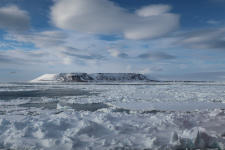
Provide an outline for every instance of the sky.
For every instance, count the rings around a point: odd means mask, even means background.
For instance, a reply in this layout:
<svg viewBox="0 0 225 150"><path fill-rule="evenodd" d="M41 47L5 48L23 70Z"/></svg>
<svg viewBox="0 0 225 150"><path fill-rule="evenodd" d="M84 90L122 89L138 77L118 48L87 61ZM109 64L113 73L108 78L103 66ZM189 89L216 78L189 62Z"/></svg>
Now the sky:
<svg viewBox="0 0 225 150"><path fill-rule="evenodd" d="M0 0L0 82L17 81L28 81L48 73L66 73L75 72L98 73L139 73L148 74L160 80L164 80L225 81L225 0L37 0Z"/></svg>

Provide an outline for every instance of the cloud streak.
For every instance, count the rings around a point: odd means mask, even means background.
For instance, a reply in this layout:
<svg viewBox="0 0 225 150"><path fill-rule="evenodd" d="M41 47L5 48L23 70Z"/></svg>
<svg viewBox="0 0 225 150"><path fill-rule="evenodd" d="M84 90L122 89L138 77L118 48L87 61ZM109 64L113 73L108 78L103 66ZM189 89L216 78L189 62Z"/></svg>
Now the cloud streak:
<svg viewBox="0 0 225 150"><path fill-rule="evenodd" d="M8 33L6 37L4 38L7 40L15 41L19 42L28 43L32 43L37 46L35 47L41 48L45 48L58 46L63 44L65 43L64 39L68 36L64 33L59 31L46 31L42 32L32 32L24 34L22 34Z"/></svg>
<svg viewBox="0 0 225 150"><path fill-rule="evenodd" d="M107 59L103 56L95 54L86 55L82 54L76 54L68 52L63 52L63 54L70 56L75 57L79 59L90 60L105 60Z"/></svg>
<svg viewBox="0 0 225 150"><path fill-rule="evenodd" d="M29 29L30 25L30 18L27 12L23 10L22 10L16 6L12 6L14 5L6 7L1 7L0 10L0 28L7 29L13 31L24 31L28 29Z"/></svg>
<svg viewBox="0 0 225 150"><path fill-rule="evenodd" d="M221 29L220 29L202 30L196 31L188 33L181 35L183 36L178 42L174 43L177 44L181 45L185 47L196 49L225 49L225 28Z"/></svg>
<svg viewBox="0 0 225 150"><path fill-rule="evenodd" d="M111 34L122 35L128 39L140 40L145 39L155 38L163 36L175 30L179 27L179 15L174 14L169 12L171 8L169 5L153 5L142 8L133 13L130 13L126 10L118 6L112 2L108 0L57 0L54 5L51 9L51 15L52 23L59 28L73 30L93 34Z"/></svg>
<svg viewBox="0 0 225 150"><path fill-rule="evenodd" d="M22 65L29 65L42 63L42 60L45 60L46 58L50 59L48 53L39 51L29 51L27 52L19 50L13 50L9 51L0 51L0 64L4 64L17 65L15 66ZM47 61L43 62L44 63Z"/></svg>
<svg viewBox="0 0 225 150"><path fill-rule="evenodd" d="M177 58L176 57L163 52L151 52L147 53L141 54L137 57L142 59L157 60L169 60Z"/></svg>

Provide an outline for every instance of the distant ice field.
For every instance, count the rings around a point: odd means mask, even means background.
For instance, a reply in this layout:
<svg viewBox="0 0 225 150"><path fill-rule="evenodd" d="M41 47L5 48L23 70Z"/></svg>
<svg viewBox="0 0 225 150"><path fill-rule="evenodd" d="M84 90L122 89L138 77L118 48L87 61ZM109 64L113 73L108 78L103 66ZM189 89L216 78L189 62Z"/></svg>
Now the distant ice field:
<svg viewBox="0 0 225 150"><path fill-rule="evenodd" d="M138 83L43 83L32 83L21 82L17 83L0 83L0 149L60 149L64 148L69 149L86 149L90 148L95 149L150 149L209 148L218 148L225 149L225 132L224 128L225 122L225 84L222 82L160 82Z"/></svg>
<svg viewBox="0 0 225 150"><path fill-rule="evenodd" d="M170 111L191 111L217 108L221 109L225 109L225 84L214 82L206 82L170 83L159 83L142 84L97 84L51 83L6 83L0 85L0 101L3 106L15 104L15 106L24 107L32 106L33 107L39 107L47 108L51 105L59 106L60 105L66 106L69 108L82 110L79 106L76 109L74 105L85 105L96 107L96 105L105 105L105 107L113 107L143 111L149 110Z"/></svg>

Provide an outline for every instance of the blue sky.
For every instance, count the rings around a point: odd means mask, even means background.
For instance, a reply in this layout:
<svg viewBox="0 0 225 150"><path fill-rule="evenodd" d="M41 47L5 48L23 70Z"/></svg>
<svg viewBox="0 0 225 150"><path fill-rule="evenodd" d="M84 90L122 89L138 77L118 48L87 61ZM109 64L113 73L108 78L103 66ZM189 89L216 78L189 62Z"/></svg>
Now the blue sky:
<svg viewBox="0 0 225 150"><path fill-rule="evenodd" d="M41 75L46 73L79 72L95 73L100 72L125 72L144 73L149 74L159 79L164 80L225 80L225 25L225 0L191 0L187 1L183 0L37 0L0 0L0 81L28 81ZM9 72L17 72L12 74Z"/></svg>

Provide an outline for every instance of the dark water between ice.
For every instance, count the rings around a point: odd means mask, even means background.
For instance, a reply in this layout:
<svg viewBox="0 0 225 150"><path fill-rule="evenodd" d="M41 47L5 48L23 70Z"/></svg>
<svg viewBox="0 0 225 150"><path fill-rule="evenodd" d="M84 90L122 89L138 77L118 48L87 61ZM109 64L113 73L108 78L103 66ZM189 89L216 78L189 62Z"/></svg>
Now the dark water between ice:
<svg viewBox="0 0 225 150"><path fill-rule="evenodd" d="M83 91L78 89L47 89L43 90L39 89L41 90L24 91L6 91L0 92L0 99L3 100L9 100L13 99L26 98L31 97L29 98L38 97L46 97L50 98L57 97L68 96L72 96L89 95L93 95L93 93L91 94L91 93L87 91Z"/></svg>
<svg viewBox="0 0 225 150"><path fill-rule="evenodd" d="M51 85L41 84L23 83L25 84L20 83L16 83L14 84L1 84L0 89L0 100L11 100L15 99L34 98L46 97L49 98L54 98L66 96L80 96L84 95L88 96L91 95L95 95L98 93L92 93L89 91L80 89L68 88L64 88L59 86L61 85Z"/></svg>
<svg viewBox="0 0 225 150"><path fill-rule="evenodd" d="M21 101L28 100L28 102L16 105L22 108L41 108L46 109L53 110L57 109L58 105L60 105L60 107L68 107L69 109L73 109L77 111L91 111L93 112L103 108L108 108L112 107L112 106L106 103L101 102L99 103L66 103L65 100L66 97L81 96L85 97L90 96L97 95L100 93L94 92L94 93L90 91L82 89L77 89L73 88L69 88L70 84L66 85L52 84L54 85L47 84L43 84L23 83L13 83L8 84L0 84L0 103L1 101L5 101L7 102L13 100ZM115 112L123 112L130 113L131 110L122 108L116 108L112 111ZM55 100L52 102L42 102L41 99L43 98L52 98ZM150 111L150 113L155 113L155 111ZM148 111L145 112L149 113Z"/></svg>
<svg viewBox="0 0 225 150"><path fill-rule="evenodd" d="M0 103L1 101L22 100L20 101L28 100L29 102L17 105L20 107L31 107L42 108L53 109L57 109L57 105L59 101L65 99L65 97L71 97L82 96L86 97L89 96L98 95L98 93L94 93L90 91L82 89L71 88L64 85L54 84L53 85L49 84L42 84L22 83L13 83L8 84L0 84ZM109 107L105 104L97 104L99 103L93 104L70 104L62 103L61 101L62 105L66 106L67 105L73 109L80 110L84 110L95 111L101 108L105 108ZM52 102L44 103L40 101L43 98L53 98L55 102Z"/></svg>
<svg viewBox="0 0 225 150"><path fill-rule="evenodd" d="M192 111L196 109L204 109L209 108L213 109L218 108L225 109L225 103L210 103L206 101L194 102L195 103L173 102L156 102L158 103L146 102L147 103L129 102L129 103L118 101L118 103L108 103L104 102L94 103L96 102L88 103L90 102L85 103L85 101L82 103L67 103L67 100L72 99L86 98L93 96L97 96L102 92L95 90L91 91L87 89L88 85L85 85L83 89L82 86L76 86L76 84L61 84L57 83L53 84L33 83L0 83L0 105L1 108L14 106L22 108L36 108L53 110L57 109L66 108L73 109L79 111L96 111L103 108L110 109L113 107L113 111L118 112L124 112L129 113L134 110L137 111L142 110L143 113L155 113L163 111ZM7 106L2 103L1 102L8 102ZM129 85L132 86L142 86L140 85ZM115 85L106 84L109 86L113 86ZM210 84L206 86L215 86ZM14 102L15 101L18 103L14 104Z"/></svg>

